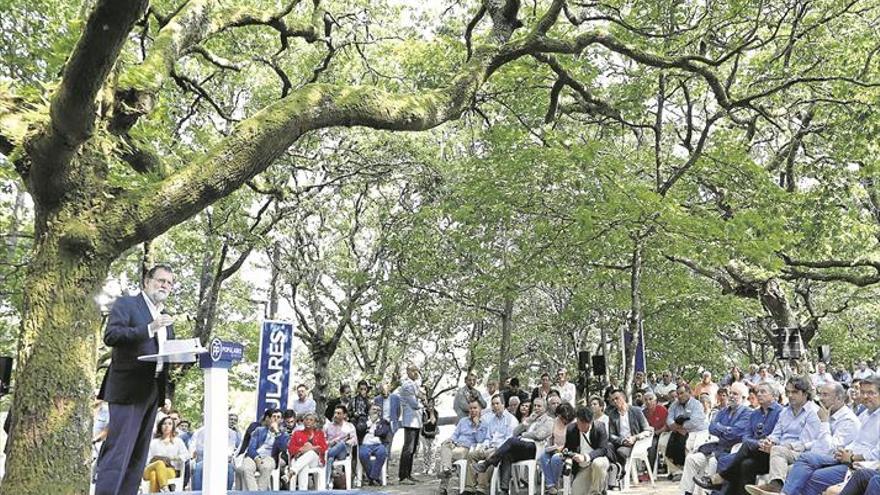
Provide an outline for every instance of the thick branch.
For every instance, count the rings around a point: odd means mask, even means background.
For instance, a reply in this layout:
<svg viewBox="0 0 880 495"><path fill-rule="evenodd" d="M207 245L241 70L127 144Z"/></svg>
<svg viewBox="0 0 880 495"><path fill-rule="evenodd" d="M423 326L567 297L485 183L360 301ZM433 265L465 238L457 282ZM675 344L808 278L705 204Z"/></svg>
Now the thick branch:
<svg viewBox="0 0 880 495"><path fill-rule="evenodd" d="M122 47L135 23L144 15L148 2L144 0L103 0L98 3L88 20L82 35L79 39L65 67L60 85L52 98L50 106L50 122L33 140L26 144L31 162L25 178L36 201L46 208L52 208L59 203L68 190L69 166L74 155L83 143L92 135L97 111L96 98L119 54Z"/></svg>

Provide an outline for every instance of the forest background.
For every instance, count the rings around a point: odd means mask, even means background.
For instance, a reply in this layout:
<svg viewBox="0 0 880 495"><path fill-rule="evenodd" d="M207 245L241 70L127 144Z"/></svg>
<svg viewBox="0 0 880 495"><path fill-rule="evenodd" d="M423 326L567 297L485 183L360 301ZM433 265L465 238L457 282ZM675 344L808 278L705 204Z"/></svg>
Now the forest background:
<svg viewBox="0 0 880 495"><path fill-rule="evenodd" d="M720 372L732 365L771 361L775 329L800 331L811 350L828 343L838 364L877 356L880 219L878 120L878 1L840 0L765 2L466 0L430 3L360 0L0 1L0 354L16 356L15 393L0 404L14 411L14 437L3 493L80 493L87 484L91 397L108 356L99 339L110 296L136 287L145 267L161 260L178 271L172 311L190 316L177 332L207 340L214 336L246 343L246 362L233 372L232 387L253 391L260 319L294 319L302 351L294 360L321 405L342 379L395 380L405 359L421 363L432 395L447 391L466 373L533 380L544 370L576 367L578 349L605 354L619 383L632 382L634 352L623 333L644 331L649 369L672 369L693 377L700 366ZM174 401L187 417L199 417L200 373L192 369L177 373Z"/></svg>

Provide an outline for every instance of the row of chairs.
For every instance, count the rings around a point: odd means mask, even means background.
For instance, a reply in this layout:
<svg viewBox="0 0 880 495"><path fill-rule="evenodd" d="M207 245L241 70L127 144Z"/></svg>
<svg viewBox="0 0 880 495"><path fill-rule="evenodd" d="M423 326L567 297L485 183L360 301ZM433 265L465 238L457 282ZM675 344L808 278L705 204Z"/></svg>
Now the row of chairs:
<svg viewBox="0 0 880 495"><path fill-rule="evenodd" d="M655 486L654 473L656 469L652 470L649 459L648 452L653 440L649 437L638 440L634 446L625 467L624 490L628 490L630 486L630 477L635 485L639 483L636 463L642 463L648 474L652 487ZM528 495L534 495L538 493L544 495L543 473L539 468L539 462L544 454L544 445L538 444L534 458L513 463L512 468L515 475L518 470L525 470L528 484ZM468 463L468 459L462 459L454 462L454 467L458 470L459 480L459 494L465 490L465 474ZM499 480L499 470L495 468L490 485L490 495L497 495ZM563 495L571 495L571 475L563 477Z"/></svg>

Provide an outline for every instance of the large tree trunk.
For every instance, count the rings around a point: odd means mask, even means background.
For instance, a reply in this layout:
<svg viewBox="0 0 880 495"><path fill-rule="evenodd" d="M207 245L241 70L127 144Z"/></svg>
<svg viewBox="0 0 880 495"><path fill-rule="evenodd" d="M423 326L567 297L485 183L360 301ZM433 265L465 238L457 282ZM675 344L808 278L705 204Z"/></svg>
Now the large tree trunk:
<svg viewBox="0 0 880 495"><path fill-rule="evenodd" d="M329 362L332 354L325 351L324 346L320 346L311 352L314 364L314 386L312 392L313 398L316 403L316 410L320 416L326 408L328 393L330 376L329 375Z"/></svg>
<svg viewBox="0 0 880 495"><path fill-rule="evenodd" d="M13 382L15 389L12 413L11 451L7 463L7 476L0 488L3 493L13 495L50 493L57 494L88 493L91 426L91 405L88 399L94 389L97 335L100 331L101 317L95 298L101 288L109 268L109 261L80 252L70 237L48 231L39 236L27 274L17 368Z"/></svg>

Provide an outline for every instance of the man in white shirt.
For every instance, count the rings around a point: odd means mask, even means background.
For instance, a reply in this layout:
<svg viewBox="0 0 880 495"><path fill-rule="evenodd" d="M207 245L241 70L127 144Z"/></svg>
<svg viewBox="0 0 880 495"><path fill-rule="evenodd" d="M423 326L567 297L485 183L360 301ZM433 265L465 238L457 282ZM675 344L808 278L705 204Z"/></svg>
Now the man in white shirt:
<svg viewBox="0 0 880 495"><path fill-rule="evenodd" d="M572 405L575 405L576 401L576 388L574 384L568 381L567 369L563 368L559 368L557 371L557 384L556 388L559 392L563 402L567 402Z"/></svg>
<svg viewBox="0 0 880 495"><path fill-rule="evenodd" d="M305 384L299 384L296 389L297 398L292 401L291 407L296 413L296 417L302 417L306 414L316 412L316 403L313 398L308 397L308 389Z"/></svg>
<svg viewBox="0 0 880 495"><path fill-rule="evenodd" d="M861 361L858 366L858 369L854 372L853 377L855 379L861 380L875 375L875 372L870 368L868 366L866 361Z"/></svg>
<svg viewBox="0 0 880 495"><path fill-rule="evenodd" d="M818 390L819 388L823 386L827 383L834 382L834 379L831 374L826 371L826 366L824 362L818 362L816 368L816 373L811 376L811 380L814 388Z"/></svg>

